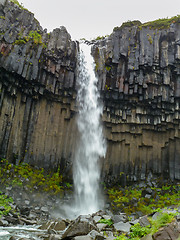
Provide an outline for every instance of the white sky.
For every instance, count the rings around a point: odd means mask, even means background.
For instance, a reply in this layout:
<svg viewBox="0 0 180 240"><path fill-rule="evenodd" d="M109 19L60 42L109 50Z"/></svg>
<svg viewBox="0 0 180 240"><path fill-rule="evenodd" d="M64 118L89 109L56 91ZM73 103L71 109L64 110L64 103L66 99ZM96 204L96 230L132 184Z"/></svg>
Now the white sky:
<svg viewBox="0 0 180 240"><path fill-rule="evenodd" d="M145 22L155 20L161 18L171 17L180 14L180 0L19 0L19 2L23 4L25 8L27 8L36 15L35 16L40 23L43 28L47 28L49 32L60 26L65 26L71 36L73 40L82 38L91 39L108 34L112 33L114 27L119 26L124 22L130 20L140 20L141 22Z"/></svg>

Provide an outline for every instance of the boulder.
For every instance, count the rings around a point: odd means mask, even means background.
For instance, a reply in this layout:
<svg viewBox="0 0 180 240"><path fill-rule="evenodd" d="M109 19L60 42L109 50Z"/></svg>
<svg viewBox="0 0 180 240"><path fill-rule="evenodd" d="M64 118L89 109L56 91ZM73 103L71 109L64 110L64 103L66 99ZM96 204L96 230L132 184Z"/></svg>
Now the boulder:
<svg viewBox="0 0 180 240"><path fill-rule="evenodd" d="M126 222L127 220L127 216L124 214L121 214L117 215L113 215L112 217L112 221L115 223L122 222Z"/></svg>
<svg viewBox="0 0 180 240"><path fill-rule="evenodd" d="M44 224L43 225L39 227L39 229L44 230L50 230L61 231L65 230L66 226L66 223L62 220L63 221L56 220L58 221L49 221Z"/></svg>
<svg viewBox="0 0 180 240"><path fill-rule="evenodd" d="M105 230L105 229L108 225L103 223L99 223L95 226L97 227L99 231Z"/></svg>
<svg viewBox="0 0 180 240"><path fill-rule="evenodd" d="M128 233L130 231L131 225L129 222L125 223L124 222L121 222L113 224L114 228L117 232L123 232Z"/></svg>
<svg viewBox="0 0 180 240"><path fill-rule="evenodd" d="M151 225L147 217L148 216L144 216L139 218L139 224L143 227L147 227L145 226Z"/></svg>
<svg viewBox="0 0 180 240"><path fill-rule="evenodd" d="M85 218L85 217L80 216L74 220L68 227L63 234L62 237L63 238L73 237L78 236L87 235L90 231L95 230L97 230L96 226L93 223L92 219Z"/></svg>
<svg viewBox="0 0 180 240"><path fill-rule="evenodd" d="M177 239L180 235L180 231L178 229L177 222L174 222L165 227L161 229L157 232L153 234L152 238L154 239L152 240L177 240Z"/></svg>

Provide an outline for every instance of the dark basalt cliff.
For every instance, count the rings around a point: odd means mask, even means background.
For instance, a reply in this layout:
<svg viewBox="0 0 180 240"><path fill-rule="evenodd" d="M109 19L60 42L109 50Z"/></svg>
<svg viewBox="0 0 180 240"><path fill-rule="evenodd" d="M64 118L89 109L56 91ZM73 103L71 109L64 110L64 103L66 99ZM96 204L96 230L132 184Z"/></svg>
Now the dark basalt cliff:
<svg viewBox="0 0 180 240"><path fill-rule="evenodd" d="M107 156L103 164L104 173L116 179L121 175L121 179L126 182L127 178L131 180L144 179L152 174L162 175L172 179L180 179L180 78L180 18L179 21L170 23L168 28L162 29L154 25L140 26L136 25L128 27L115 28L111 36L95 43L93 47L93 53L96 63L96 68L99 79L99 89L101 90L104 102L104 113L103 118L108 146Z"/></svg>
<svg viewBox="0 0 180 240"><path fill-rule="evenodd" d="M92 53L95 59L97 73L99 80L99 87L104 105L103 121L108 150L105 159L102 159L102 177L108 182L120 181L125 184L127 180L134 181L140 179L144 179L153 175L169 177L173 180L180 179L180 122L179 118L180 92L180 26L179 22L174 22L166 29L154 29L148 26L133 26L116 29L109 37L95 42L92 47ZM73 41L64 27L56 29L49 33L42 29L33 14L6 0L0 0L0 145L0 157L4 157L15 163L23 161L46 169L59 167L66 177L70 173L73 160L73 155L77 146L78 134L76 123L77 108L76 103L76 71L78 47L78 43Z"/></svg>
<svg viewBox="0 0 180 240"><path fill-rule="evenodd" d="M42 167L49 168L55 168L60 164L64 167L64 159L69 160L76 141L76 126L73 116L76 108L75 103L76 94L75 87L75 73L77 56L77 43L72 41L70 36L65 28L61 27L48 34L41 27L33 14L8 1L1 0L0 3L0 97L0 157L5 157L14 162L21 161L27 162Z"/></svg>

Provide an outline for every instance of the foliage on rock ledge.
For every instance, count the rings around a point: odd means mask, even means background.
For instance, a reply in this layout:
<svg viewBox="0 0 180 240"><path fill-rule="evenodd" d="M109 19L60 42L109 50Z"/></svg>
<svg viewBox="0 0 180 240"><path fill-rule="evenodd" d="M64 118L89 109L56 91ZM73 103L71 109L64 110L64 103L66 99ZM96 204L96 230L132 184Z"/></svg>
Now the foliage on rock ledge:
<svg viewBox="0 0 180 240"><path fill-rule="evenodd" d="M64 186L67 188L72 186L68 183L63 183L62 175L60 175L60 169L56 170L58 171L54 173L53 172L45 173L44 169L43 168L37 169L25 163L22 163L18 165L14 165L10 163L5 159L1 159L0 164L0 172L1 184L5 186L25 186L30 189L28 190L36 189L40 191L47 191L52 193L55 194L62 192L64 190Z"/></svg>
<svg viewBox="0 0 180 240"><path fill-rule="evenodd" d="M36 45L42 45L44 49L45 48L48 47L43 43L42 38L42 36L39 31L30 31L28 35L29 36L21 36L22 33L20 33L18 39L13 43L16 45L26 44L27 42L31 41Z"/></svg>
<svg viewBox="0 0 180 240"><path fill-rule="evenodd" d="M111 201L113 211L117 211L118 210L123 211L127 214L131 214L139 211L143 213L144 214L149 214L153 212L157 209L162 209L162 208L174 205L175 206L180 206L180 184L174 185L169 184L159 187L155 187L141 188L137 186L135 187L125 187L124 189L120 187L115 187L108 190L108 194ZM151 192L151 194L147 194L149 193L147 191Z"/></svg>
<svg viewBox="0 0 180 240"><path fill-rule="evenodd" d="M18 6L18 7L22 9L26 10L28 10L24 8L23 5L18 2L18 0L9 0L12 2Z"/></svg>
<svg viewBox="0 0 180 240"><path fill-rule="evenodd" d="M139 240L147 235L151 236L155 233L161 228L165 226L173 221L176 214L169 213L165 212L160 212L158 217L154 220L150 217L148 217L148 219L150 223L150 225L143 227L138 223L131 227L130 232L129 234L122 234L116 237L116 240ZM149 239L148 237L147 239Z"/></svg>
<svg viewBox="0 0 180 240"><path fill-rule="evenodd" d="M2 214L3 215L7 215L12 209L10 205L10 203L14 202L13 201L13 200L12 198L5 195L1 192L0 193L0 218Z"/></svg>
<svg viewBox="0 0 180 240"><path fill-rule="evenodd" d="M116 27L112 30L115 31L117 31L122 29L128 27L138 26L138 29L141 30L143 26L144 27L149 27L151 29L165 29L169 28L172 23L180 23L180 15L176 15L178 16L175 16L171 18L165 18L152 21L145 23L142 24L141 22L137 20L124 22L120 27Z"/></svg>

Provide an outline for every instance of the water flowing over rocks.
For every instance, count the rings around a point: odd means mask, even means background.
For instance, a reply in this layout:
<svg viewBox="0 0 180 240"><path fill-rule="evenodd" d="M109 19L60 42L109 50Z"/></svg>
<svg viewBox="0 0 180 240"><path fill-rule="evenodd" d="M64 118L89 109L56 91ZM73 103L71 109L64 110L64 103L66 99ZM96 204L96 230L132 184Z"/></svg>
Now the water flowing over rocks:
<svg viewBox="0 0 180 240"><path fill-rule="evenodd" d="M92 48L92 53L96 62L96 68L98 79L98 87L101 92L101 98L104 104L104 109L102 119L104 126L104 134L107 140L107 155L101 162L102 170L101 177L107 184L120 183L125 186L129 181L151 179L156 175L173 180L180 180L180 167L179 163L180 155L179 107L180 103L180 22L172 22L169 28L163 29L154 28L150 26L136 26L116 28L110 36L101 40L93 41ZM76 101L78 84L76 76L77 64L78 43L72 40L65 27L58 28L49 33L42 28L32 13L19 7L8 0L0 0L0 7L0 150L0 157L5 158L14 163L23 161L39 167L55 169L59 167L65 177L72 179L72 164L79 135L76 123L78 111Z"/></svg>
<svg viewBox="0 0 180 240"><path fill-rule="evenodd" d="M63 219L59 216L58 218L53 218L50 211L45 213L43 210L37 210L37 208L32 205L26 206L23 211L16 203L12 203L17 210L17 214L10 213L6 216L2 217L0 224L0 237L4 233L4 239L11 240L26 240L37 240L41 239L46 240L72 239L89 240L111 240L116 239L117 236L124 233L127 237L131 231L131 227L138 223L143 227L150 225L147 216L138 217L134 220L130 219L132 218L123 213L118 213L114 214L108 210L104 211L100 211L91 215L82 215L73 220ZM163 210L165 212L174 212L178 213L173 222L160 229L156 233L152 235L148 235L142 238L144 240L152 239L155 240L176 240L180 235L180 210L171 208ZM101 220L108 220L112 221L112 224L105 224L101 223ZM151 217L157 218L157 213L153 213Z"/></svg>

